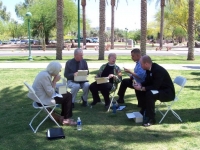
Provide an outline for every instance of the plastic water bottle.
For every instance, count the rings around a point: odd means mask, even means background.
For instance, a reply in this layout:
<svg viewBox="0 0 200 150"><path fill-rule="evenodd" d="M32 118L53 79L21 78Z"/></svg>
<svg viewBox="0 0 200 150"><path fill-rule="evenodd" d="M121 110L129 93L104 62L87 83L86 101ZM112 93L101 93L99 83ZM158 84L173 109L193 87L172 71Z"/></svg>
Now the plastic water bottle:
<svg viewBox="0 0 200 150"><path fill-rule="evenodd" d="M116 114L116 103L113 103L113 114Z"/></svg>
<svg viewBox="0 0 200 150"><path fill-rule="evenodd" d="M82 125L80 117L78 117L77 122L77 130L82 130Z"/></svg>

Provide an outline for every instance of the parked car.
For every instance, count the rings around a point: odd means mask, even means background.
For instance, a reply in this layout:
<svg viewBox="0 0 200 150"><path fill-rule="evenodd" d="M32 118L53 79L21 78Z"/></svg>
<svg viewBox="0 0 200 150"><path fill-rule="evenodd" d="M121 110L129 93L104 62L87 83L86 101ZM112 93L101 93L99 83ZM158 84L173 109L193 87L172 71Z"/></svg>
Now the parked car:
<svg viewBox="0 0 200 150"><path fill-rule="evenodd" d="M92 39L88 38L86 38L86 43L92 43L94 41ZM80 42L83 43L83 37L80 37ZM74 39L75 43L79 42L78 41L78 39Z"/></svg>
<svg viewBox="0 0 200 150"><path fill-rule="evenodd" d="M99 38L95 37L93 39L92 37L93 43L99 43Z"/></svg>
<svg viewBox="0 0 200 150"><path fill-rule="evenodd" d="M10 42L10 44L15 44L16 42L16 40L15 39L11 39Z"/></svg>
<svg viewBox="0 0 200 150"><path fill-rule="evenodd" d="M28 40L26 39L24 39L20 41L20 44L27 44L28 42Z"/></svg>
<svg viewBox="0 0 200 150"><path fill-rule="evenodd" d="M9 41L2 41L2 44L11 44L11 42Z"/></svg>

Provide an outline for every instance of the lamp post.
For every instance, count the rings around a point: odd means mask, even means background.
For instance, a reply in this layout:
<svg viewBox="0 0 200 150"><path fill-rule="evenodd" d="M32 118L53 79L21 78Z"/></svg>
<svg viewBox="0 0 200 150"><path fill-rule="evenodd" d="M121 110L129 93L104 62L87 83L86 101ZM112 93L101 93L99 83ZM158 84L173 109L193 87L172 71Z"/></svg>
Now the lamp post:
<svg viewBox="0 0 200 150"><path fill-rule="evenodd" d="M29 11L28 13L27 11L26 16L28 20L28 29L29 43L29 58L27 59L32 60L33 60L32 57L31 53L31 49L30 36L30 19L32 15Z"/></svg>
<svg viewBox="0 0 200 150"><path fill-rule="evenodd" d="M78 48L80 48L80 0L78 0Z"/></svg>
<svg viewBox="0 0 200 150"><path fill-rule="evenodd" d="M127 34L128 30L129 29L125 28L126 32L126 47L125 47L127 50Z"/></svg>

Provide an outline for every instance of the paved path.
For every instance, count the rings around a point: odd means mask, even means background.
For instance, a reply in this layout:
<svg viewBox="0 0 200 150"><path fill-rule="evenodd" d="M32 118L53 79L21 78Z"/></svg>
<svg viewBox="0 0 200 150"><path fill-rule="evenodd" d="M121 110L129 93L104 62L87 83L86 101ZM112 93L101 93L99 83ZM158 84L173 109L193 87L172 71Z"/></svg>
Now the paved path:
<svg viewBox="0 0 200 150"><path fill-rule="evenodd" d="M47 68L45 67L49 64L47 63L36 63L32 62L26 63L15 63L9 62L7 63L0 63L0 68ZM200 70L200 65L198 64L159 64L168 70ZM134 63L117 63L117 65L121 68L125 67L126 68L132 69L134 67ZM97 69L103 64L101 63L88 63L88 67L93 69ZM61 63L61 64L63 68L65 67L65 63Z"/></svg>

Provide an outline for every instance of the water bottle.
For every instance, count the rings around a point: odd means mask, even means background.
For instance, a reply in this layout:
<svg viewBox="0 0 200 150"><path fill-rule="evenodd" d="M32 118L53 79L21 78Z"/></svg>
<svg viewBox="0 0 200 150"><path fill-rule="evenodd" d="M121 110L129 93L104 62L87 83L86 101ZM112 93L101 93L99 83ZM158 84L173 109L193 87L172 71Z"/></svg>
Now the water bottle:
<svg viewBox="0 0 200 150"><path fill-rule="evenodd" d="M116 103L113 103L113 114L116 114Z"/></svg>
<svg viewBox="0 0 200 150"><path fill-rule="evenodd" d="M78 117L77 122L77 130L82 130L82 125L80 117Z"/></svg>

